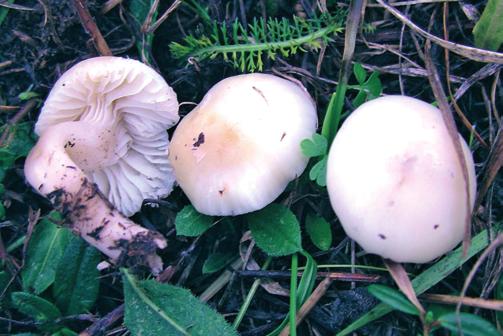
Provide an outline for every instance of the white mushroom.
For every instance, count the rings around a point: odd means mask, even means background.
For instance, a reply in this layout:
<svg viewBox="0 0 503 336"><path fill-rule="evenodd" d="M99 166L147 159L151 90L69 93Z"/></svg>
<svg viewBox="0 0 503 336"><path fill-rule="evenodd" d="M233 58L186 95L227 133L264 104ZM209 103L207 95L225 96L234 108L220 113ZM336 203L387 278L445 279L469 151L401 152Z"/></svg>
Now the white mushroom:
<svg viewBox="0 0 503 336"><path fill-rule="evenodd" d="M449 251L463 239L467 197L469 197L472 209L476 190L475 168L470 151L464 140L460 137L468 169L470 196L466 195L462 169L439 110L431 105L413 98L402 96L388 96L373 100L362 105L350 115L339 130L330 150L327 171L327 186L331 203L346 233L360 244L367 252L377 254L397 262L409 262L422 263L427 262Z"/></svg>
<svg viewBox="0 0 503 336"><path fill-rule="evenodd" d="M49 198L57 210L62 212L70 228L115 261L129 261L147 264L156 272L163 266L161 260L155 253L157 248L164 248L167 244L161 235L143 228L126 218L123 214L130 215L139 209L144 198L163 196L171 191L173 183L172 169L166 157L168 142L166 129L178 121L176 94L156 72L140 62L116 57L98 57L81 62L60 77L45 103L35 128L40 138L25 161L25 174L28 181L39 193Z"/></svg>
<svg viewBox="0 0 503 336"><path fill-rule="evenodd" d="M304 88L292 82L272 75L260 74L248 74L228 78L217 83L205 96L199 105L182 120L175 131L171 143L169 157L174 169L177 181L194 206L199 212L210 215L237 215L261 209L280 195L289 182L301 174L305 168L308 160L301 152L300 143L303 139L311 137L317 126L316 110L312 99Z"/></svg>
<svg viewBox="0 0 503 336"><path fill-rule="evenodd" d="M66 147L67 152L92 182L96 183L103 194L126 216L130 216L139 210L144 199L163 197L171 192L174 182L172 170L166 155L169 141L166 129L174 125L179 120L177 96L161 76L143 63L134 60L117 57L97 57L80 62L62 75L55 84L44 104L35 127L35 132L40 135L49 130L51 126L68 121L85 121L96 135L96 139L83 135L82 140L76 143L69 138Z"/></svg>

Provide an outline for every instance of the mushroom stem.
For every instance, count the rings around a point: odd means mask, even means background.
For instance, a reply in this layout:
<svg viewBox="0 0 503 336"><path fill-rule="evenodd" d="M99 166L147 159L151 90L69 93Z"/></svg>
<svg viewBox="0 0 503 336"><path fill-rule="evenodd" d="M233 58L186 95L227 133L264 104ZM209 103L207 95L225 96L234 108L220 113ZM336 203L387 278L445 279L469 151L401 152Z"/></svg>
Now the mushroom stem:
<svg viewBox="0 0 503 336"><path fill-rule="evenodd" d="M65 219L65 224L75 233L109 257L116 263L136 264L144 264L149 266L154 273L162 271L162 261L156 254L157 247L163 249L167 245L165 240L159 233L148 230L131 221L115 208L98 189L97 185L91 182L76 162L82 161L72 159L72 155L81 147L86 148L91 145L95 136L104 131L86 127L88 123L80 121L62 123L49 128L42 134L37 143L26 159L25 166L25 173L27 181L41 194L50 200L54 207L61 212ZM96 153L100 152L97 147Z"/></svg>

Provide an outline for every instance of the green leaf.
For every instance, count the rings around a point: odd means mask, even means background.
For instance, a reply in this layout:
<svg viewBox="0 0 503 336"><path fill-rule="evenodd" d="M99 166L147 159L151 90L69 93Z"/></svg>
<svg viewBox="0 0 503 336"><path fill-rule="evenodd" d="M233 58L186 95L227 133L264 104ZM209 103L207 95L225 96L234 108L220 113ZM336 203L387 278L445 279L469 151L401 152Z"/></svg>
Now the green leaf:
<svg viewBox="0 0 503 336"><path fill-rule="evenodd" d="M8 273L4 271L0 271L0 291L4 291L9 284L12 276ZM7 307L9 303L8 301L9 297L8 295L4 295L3 297L0 297L0 311L4 311L6 307ZM10 289L10 288L5 292L8 293Z"/></svg>
<svg viewBox="0 0 503 336"><path fill-rule="evenodd" d="M367 76L367 74L365 70L361 64L359 63L355 63L353 67L353 72L359 84L363 84L364 83Z"/></svg>
<svg viewBox="0 0 503 336"><path fill-rule="evenodd" d="M0 150L0 168L7 169L11 167L17 159L27 155L35 142L32 136L32 124L27 122L12 125L6 124L0 127L0 134L7 132L6 140Z"/></svg>
<svg viewBox="0 0 503 336"><path fill-rule="evenodd" d="M362 90L360 90L355 98L353 99L352 104L355 109L359 107L361 105L366 101L367 95L366 91Z"/></svg>
<svg viewBox="0 0 503 336"><path fill-rule="evenodd" d="M13 307L22 313L40 322L45 322L52 321L60 317L61 314L57 307L50 302L38 296L29 293L23 292L13 292L11 296L12 303Z"/></svg>
<svg viewBox="0 0 503 336"><path fill-rule="evenodd" d="M475 26L473 30L475 41L475 45L480 48L497 51L503 42L503 0L488 0L488 1L480 19Z"/></svg>
<svg viewBox="0 0 503 336"><path fill-rule="evenodd" d="M370 76L368 80L364 83L363 87L370 93L369 98L371 99L376 98L380 96L382 92L382 84L379 77L379 73L375 72L373 72Z"/></svg>
<svg viewBox="0 0 503 336"><path fill-rule="evenodd" d="M201 214L191 205L187 205L178 213L175 219L175 223L177 235L193 237L198 236L205 232L213 223L213 217Z"/></svg>
<svg viewBox="0 0 503 336"><path fill-rule="evenodd" d="M311 139L303 139L300 145L303 153L306 157L315 157L327 154L328 143L326 138L322 135L315 133Z"/></svg>
<svg viewBox="0 0 503 336"><path fill-rule="evenodd" d="M126 270L122 270L124 287L125 307L124 323L133 335L151 336L166 335L185 335L224 336L237 335L236 331L228 324L222 316L204 304L192 295L188 290L166 284L162 284L152 280L139 281Z"/></svg>
<svg viewBox="0 0 503 336"><path fill-rule="evenodd" d="M405 313L413 315L419 315L419 311L417 309L402 293L395 289L382 285L375 284L377 285L371 285L367 288L370 293L380 300L394 309L398 310Z"/></svg>
<svg viewBox="0 0 503 336"><path fill-rule="evenodd" d="M0 220L4 219L5 217L6 211L4 206L1 202L0 205Z"/></svg>
<svg viewBox="0 0 503 336"><path fill-rule="evenodd" d="M252 235L259 247L270 256L283 256L301 251L301 235L299 222L293 213L285 206L278 204L271 204L259 211L247 215L247 217Z"/></svg>
<svg viewBox="0 0 503 336"><path fill-rule="evenodd" d="M488 244L488 235L487 230L483 230L472 239L467 255L463 258L462 246L458 248L424 271L411 281L417 295L421 294L441 281L462 265L468 260L485 248ZM356 330L377 319L385 315L393 310L389 305L382 303L375 307L370 311L359 318L337 334L337 336L343 336L351 334Z"/></svg>
<svg viewBox="0 0 503 336"><path fill-rule="evenodd" d="M84 242L81 238L74 236L71 240L66 249L57 268L55 276L55 280L53 288L53 296L58 307L67 315L74 315L87 312L93 305L97 298L99 287L99 272L96 267L100 260L100 253L93 247Z"/></svg>
<svg viewBox="0 0 503 336"><path fill-rule="evenodd" d="M77 333L70 329L66 328L62 328L61 330L57 331L58 332L52 334L51 336L78 336L78 333Z"/></svg>
<svg viewBox="0 0 503 336"><path fill-rule="evenodd" d="M30 90L22 92L18 95L18 97L21 101L25 101L34 98L39 97L40 95L39 93L32 91L28 91Z"/></svg>
<svg viewBox="0 0 503 336"><path fill-rule="evenodd" d="M442 316L437 320L443 327L453 332L457 332L459 327L458 322L461 326L461 330L465 336L499 336L501 335L495 327L491 323L476 315L471 314L467 313L458 313L453 312Z"/></svg>
<svg viewBox="0 0 503 336"><path fill-rule="evenodd" d="M37 294L41 293L51 285L54 281L57 267L62 257L68 242L72 234L68 229L58 227L48 219L44 218L36 225L28 247L26 263L21 274L24 291L33 291Z"/></svg>
<svg viewBox="0 0 503 336"><path fill-rule="evenodd" d="M332 243L332 233L330 224L322 217L308 214L306 220L306 230L314 245L323 251L327 251L330 247Z"/></svg>
<svg viewBox="0 0 503 336"><path fill-rule="evenodd" d="M324 187L326 186L327 164L328 160L328 156L324 156L323 158L312 167L309 173L309 178L317 183L319 186Z"/></svg>
<svg viewBox="0 0 503 336"><path fill-rule="evenodd" d="M208 274L216 272L222 269L230 263L234 258L234 253L227 253L215 252L217 253L210 254L203 264L202 271L203 274Z"/></svg>

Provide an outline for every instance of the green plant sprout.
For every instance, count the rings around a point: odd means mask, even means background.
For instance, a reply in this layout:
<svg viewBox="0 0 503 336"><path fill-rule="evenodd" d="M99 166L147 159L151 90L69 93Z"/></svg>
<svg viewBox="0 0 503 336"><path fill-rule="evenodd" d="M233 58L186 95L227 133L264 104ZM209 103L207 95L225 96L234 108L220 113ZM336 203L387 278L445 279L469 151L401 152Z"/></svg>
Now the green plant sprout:
<svg viewBox="0 0 503 336"><path fill-rule="evenodd" d="M331 36L341 32L343 27L344 10L335 14L323 13L318 17L306 19L297 16L293 16L292 22L286 19L269 18L268 20L254 18L253 23L245 27L237 20L230 24L213 21L210 35L201 34L200 36L189 35L185 37L182 43L172 42L169 47L174 58L181 59L192 58L199 62L208 59L213 59L220 56L242 72L249 72L262 71L264 66L263 57L274 60L279 53L284 57L288 57L300 51L304 52L310 49L317 49L331 41Z"/></svg>

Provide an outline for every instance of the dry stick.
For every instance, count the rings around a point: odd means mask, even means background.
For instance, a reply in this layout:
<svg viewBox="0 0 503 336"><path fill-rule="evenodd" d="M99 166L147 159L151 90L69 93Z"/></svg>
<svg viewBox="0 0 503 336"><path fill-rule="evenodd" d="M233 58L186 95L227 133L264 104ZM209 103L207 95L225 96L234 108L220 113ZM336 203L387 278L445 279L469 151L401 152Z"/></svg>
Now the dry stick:
<svg viewBox="0 0 503 336"><path fill-rule="evenodd" d="M490 51L467 46L447 41L425 31L412 22L404 15L399 11L393 7L387 4L382 0L377 0L375 1L387 10L398 19L407 25L412 30L418 33L424 37L457 54L469 59L476 61L488 63L496 63L503 64L503 53Z"/></svg>
<svg viewBox="0 0 503 336"><path fill-rule="evenodd" d="M319 284L310 296L306 301L300 308L296 315L296 328L300 324L309 313L314 307L317 303L325 294L331 284L333 280L331 278L327 277ZM290 329L289 324L287 324L282 330L279 336L288 336Z"/></svg>
<svg viewBox="0 0 503 336"><path fill-rule="evenodd" d="M455 305L460 304L475 307L492 310L499 311L503 311L503 300L486 300L481 298L463 297L454 296L450 295L434 294L426 294L421 296L421 299L428 302L446 304L451 304Z"/></svg>
<svg viewBox="0 0 503 336"><path fill-rule="evenodd" d="M420 313L420 317L423 322L424 320L425 311L418 299L414 290L412 284L408 275L401 263L397 263L393 261L388 259L384 259L384 263L386 267L389 271L392 277L402 292L409 300L417 308Z"/></svg>
<svg viewBox="0 0 503 336"><path fill-rule="evenodd" d="M33 110L37 103L37 99L31 99L25 103L13 117L9 120L8 120L7 124L12 125L14 125L21 121L27 114ZM4 131L0 137L0 147L3 146L8 137L10 133L10 129L8 126Z"/></svg>
<svg viewBox="0 0 503 336"><path fill-rule="evenodd" d="M155 31L169 16L172 12L176 10L182 2L182 0L175 0L169 8L164 12L160 18L149 27L148 28L144 25L141 30L147 33L151 33Z"/></svg>
<svg viewBox="0 0 503 336"><path fill-rule="evenodd" d="M124 304L121 304L102 318L96 321L90 326L80 333L79 336L90 336L101 335L107 328L113 324L123 316L124 312Z"/></svg>
<svg viewBox="0 0 503 336"><path fill-rule="evenodd" d="M479 142L483 147L488 148L487 144L480 135L475 129L462 111L457 102L453 97L453 93L450 80L449 81L450 71L450 67L449 50L444 48L445 71L447 88L448 90L449 96L452 102L454 109L464 125L470 132L472 134L476 137ZM447 28L448 7L448 3L446 2L443 7L443 22L444 38L449 41L449 32Z"/></svg>
<svg viewBox="0 0 503 336"><path fill-rule="evenodd" d="M101 10L100 9L100 14L104 15L121 3L122 3L123 0L108 0L103 6Z"/></svg>
<svg viewBox="0 0 503 336"><path fill-rule="evenodd" d="M104 38L92 17L88 9L86 4L86 0L73 0L73 3L78 13L81 23L84 28L91 36L94 44L96 48L100 55L105 56L111 56L113 55Z"/></svg>
<svg viewBox="0 0 503 336"><path fill-rule="evenodd" d="M462 300L465 296L467 290L476 273L481 265L490 254L498 247L503 244L503 233L500 233L496 238L486 249L481 255L470 271L466 278L461 292L459 297L460 299L456 306L456 313L459 314L461 307L464 302Z"/></svg>
<svg viewBox="0 0 503 336"><path fill-rule="evenodd" d="M448 102L443 88L440 82L439 76L430 54L431 44L430 40L426 40L424 56L425 56L425 63L429 76L428 76L431 87L441 112L444 123L446 127L460 164L463 177L465 184L465 205L466 209L465 218L465 230L463 240L463 256L466 256L466 254L470 245L471 231L471 209L469 179L468 169L467 164L454 119L452 111Z"/></svg>

